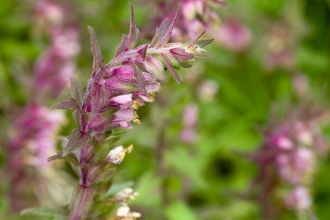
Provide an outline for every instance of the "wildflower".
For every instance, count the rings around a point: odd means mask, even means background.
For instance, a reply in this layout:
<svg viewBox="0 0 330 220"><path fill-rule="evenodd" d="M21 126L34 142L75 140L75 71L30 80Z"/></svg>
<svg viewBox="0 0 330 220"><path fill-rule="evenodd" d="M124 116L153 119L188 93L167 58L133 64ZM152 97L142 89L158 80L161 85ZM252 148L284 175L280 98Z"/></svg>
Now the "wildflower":
<svg viewBox="0 0 330 220"><path fill-rule="evenodd" d="M319 130L321 126L321 120L324 114L318 110L303 108L290 112L282 123L275 125L273 123L271 129L264 131L265 139L262 145L252 157L259 167L260 172L258 177L254 183L256 187L261 188L263 193L259 196L263 202L261 205L265 218L270 218L269 213L273 209L272 204L277 191L284 187L286 188L282 197L280 197L286 207L298 212L305 211L312 216L312 201L310 193L310 188L312 181L312 177L316 169L317 156L320 156L320 152L323 152L323 144L325 141Z"/></svg>
<svg viewBox="0 0 330 220"><path fill-rule="evenodd" d="M136 212L130 212L130 208L127 206L122 206L118 208L117 211L118 220L134 220L141 217L141 214Z"/></svg>
<svg viewBox="0 0 330 220"><path fill-rule="evenodd" d="M183 116L183 125L184 127L181 133L181 141L185 143L190 143L190 144L195 142L197 138L197 133L196 135L195 127L197 122L198 106L195 104L190 104L185 108Z"/></svg>
<svg viewBox="0 0 330 220"><path fill-rule="evenodd" d="M72 163L80 178L80 184L76 186L70 205L70 218L79 219L93 210L93 206L106 205L102 193L108 191L113 181L113 175L116 165L121 163L127 153L131 153L132 145L125 150L121 145L109 150L119 138L114 129L119 128L132 129L130 122L140 123L136 110L146 102L154 102L155 92L160 91L160 82L167 80L164 74L166 68L177 82L182 83L175 69L188 68L192 66L195 57L212 57L202 48L213 41L213 39L200 39L205 31L193 39L185 43L169 43L175 22L179 16L179 10L171 22L167 17L156 30L156 34L150 43L135 47L140 32L135 25L133 8L130 4L131 9L130 30L128 35L123 35L122 40L116 50L114 59L106 64L100 49L93 29L89 26L92 46L93 61L92 76L85 93L76 78L71 78L71 98L56 105L52 109L69 109L74 111L74 115L78 128L73 130L68 137L68 141L61 151L47 160L50 161L62 158L68 158ZM130 211L129 207L125 204L126 200L135 198L137 194L130 189L126 189L116 195L112 201L122 204L115 215L109 218L127 220L139 218L141 214ZM100 219L100 216L107 217L105 213L91 213L95 219Z"/></svg>
<svg viewBox="0 0 330 220"><path fill-rule="evenodd" d="M251 33L249 29L240 21L237 19L230 19L221 25L221 26L218 32L217 39L220 43L229 49L235 51L240 51L246 48L249 44L251 40Z"/></svg>
<svg viewBox="0 0 330 220"><path fill-rule="evenodd" d="M132 151L133 147L132 145L126 149L123 148L123 146L119 146L110 151L107 157L110 162L114 164L120 164L124 158L126 153L130 153Z"/></svg>
<svg viewBox="0 0 330 220"><path fill-rule="evenodd" d="M286 195L285 200L286 205L291 209L299 211L308 210L310 210L312 205L312 201L309 191L308 193L308 188L301 186L299 186Z"/></svg>
<svg viewBox="0 0 330 220"><path fill-rule="evenodd" d="M134 190L130 188L126 188L122 190L115 195L114 199L119 202L127 202L128 200L132 200L136 198L138 195L138 193L133 191Z"/></svg>

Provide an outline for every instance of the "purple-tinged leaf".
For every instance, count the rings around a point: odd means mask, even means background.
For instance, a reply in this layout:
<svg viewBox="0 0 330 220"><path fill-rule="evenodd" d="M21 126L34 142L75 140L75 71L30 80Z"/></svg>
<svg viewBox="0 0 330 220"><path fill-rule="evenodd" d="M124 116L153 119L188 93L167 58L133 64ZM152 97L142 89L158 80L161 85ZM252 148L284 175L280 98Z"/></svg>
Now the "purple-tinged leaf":
<svg viewBox="0 0 330 220"><path fill-rule="evenodd" d="M95 184L108 181L110 179L113 177L114 171L117 169L114 167L110 168L110 166L106 164L104 165L100 165L94 169L94 170L89 178L89 181L93 184Z"/></svg>
<svg viewBox="0 0 330 220"><path fill-rule="evenodd" d="M104 87L100 85L96 84L93 86L92 101L92 112L93 114L99 112L100 108L101 110L104 105L105 105L107 101L109 96L108 93Z"/></svg>
<svg viewBox="0 0 330 220"><path fill-rule="evenodd" d="M127 35L123 34L122 39L116 50L115 54L115 58L116 57L125 51L125 49L127 42Z"/></svg>
<svg viewBox="0 0 330 220"><path fill-rule="evenodd" d="M151 42L150 45L151 49L153 47L157 47L160 43L161 41L164 37L168 29L170 24L170 20L167 18L165 18L162 22L160 26L156 28L156 33Z"/></svg>
<svg viewBox="0 0 330 220"><path fill-rule="evenodd" d="M127 128L132 128L130 127L130 123L134 118L134 110L130 108L126 108L128 109L121 109L114 113L112 112L114 111L110 111L103 113L99 114L93 117L93 118L89 123L87 127L89 131L102 132L107 131L112 129L120 127Z"/></svg>
<svg viewBox="0 0 330 220"><path fill-rule="evenodd" d="M203 47L211 43L214 39L212 38L200 39L205 33L206 31L205 30L194 39L190 41L188 47L187 45L187 49L188 49L196 45L196 44L200 47L202 48Z"/></svg>
<svg viewBox="0 0 330 220"><path fill-rule="evenodd" d="M163 38L157 47L158 48L159 48L165 45L169 40L172 34L172 31L174 27L176 21L180 13L180 11L178 8L177 11L175 15L166 32Z"/></svg>
<svg viewBox="0 0 330 220"><path fill-rule="evenodd" d="M88 213L92 204L94 193L92 187L86 187L82 186L78 185L80 186L76 186L74 190L69 208L71 212L70 213L69 219L72 220L80 220L85 219L85 217Z"/></svg>
<svg viewBox="0 0 330 220"><path fill-rule="evenodd" d="M96 35L92 27L88 26L89 31L90 33L90 37L92 48L91 48L94 60L93 63L93 70L92 77L94 77L97 72L104 67L105 58L103 58L101 51L98 44Z"/></svg>
<svg viewBox="0 0 330 220"><path fill-rule="evenodd" d="M86 126L89 118L88 115L85 111L81 110L75 110L73 113L74 118L80 130L85 131Z"/></svg>
<svg viewBox="0 0 330 220"><path fill-rule="evenodd" d="M217 4L224 5L222 6L227 6L228 5L225 1L221 0L213 0L211 1Z"/></svg>
<svg viewBox="0 0 330 220"><path fill-rule="evenodd" d="M139 31L140 30L136 27L134 19L134 11L133 7L131 3L129 3L130 9L130 29L129 34L127 39L127 43L125 49L125 50L129 50L133 48L136 44L138 39Z"/></svg>
<svg viewBox="0 0 330 220"><path fill-rule="evenodd" d="M147 56L145 61L144 64L147 71L151 74L157 79L163 82L167 81L167 79L165 75L164 66L161 61L158 60L158 59L151 56Z"/></svg>
<svg viewBox="0 0 330 220"><path fill-rule="evenodd" d="M194 56L186 52L185 51L183 48L173 48L169 50L169 51L179 63L181 63L187 60L193 59Z"/></svg>
<svg viewBox="0 0 330 220"><path fill-rule="evenodd" d="M114 93L119 95L120 94L126 94L131 92L135 92L139 90L139 88L135 85L129 82L126 82L118 78L117 78L114 77L107 80L105 80L105 84L107 91L108 89L109 94L113 94Z"/></svg>
<svg viewBox="0 0 330 220"><path fill-rule="evenodd" d="M61 151L56 155L48 158L48 162L53 161L51 160L59 159L65 157L75 150L87 144L87 143L90 139L90 135L87 133L83 132L78 129L74 129L68 137L66 137L70 140L68 142L62 151Z"/></svg>
<svg viewBox="0 0 330 220"><path fill-rule="evenodd" d="M183 83L175 71L169 59L165 54L161 53L161 55L163 58L165 62L167 67L171 74L175 79L178 83L183 84Z"/></svg>
<svg viewBox="0 0 330 220"><path fill-rule="evenodd" d="M82 106L82 104L84 97L84 92L82 87L78 80L74 77L72 77L70 78L71 90L71 94L72 98L73 98L78 101L79 105L80 108Z"/></svg>
<svg viewBox="0 0 330 220"><path fill-rule="evenodd" d="M61 102L57 104L52 107L52 110L59 109L68 109L75 110L79 109L79 104L77 100L73 98L69 98L68 100Z"/></svg>
<svg viewBox="0 0 330 220"><path fill-rule="evenodd" d="M145 60L147 52L148 46L149 45L144 45L138 52L138 53L141 57L143 61Z"/></svg>
<svg viewBox="0 0 330 220"><path fill-rule="evenodd" d="M204 47L209 44L213 42L215 40L212 38L207 38L205 39L199 39L196 44L203 48Z"/></svg>
<svg viewBox="0 0 330 220"><path fill-rule="evenodd" d="M141 71L136 65L132 59L129 59L130 66L131 65L134 69L134 74L136 78L137 82L138 85L144 95L147 95L147 92L145 86L145 81Z"/></svg>
<svg viewBox="0 0 330 220"><path fill-rule="evenodd" d="M190 41L188 47L186 48L189 48L195 45L200 38L205 34L206 30L205 30L194 39Z"/></svg>
<svg viewBox="0 0 330 220"><path fill-rule="evenodd" d="M79 162L76 155L73 153L71 153L66 157L68 161L69 161L76 166L80 166Z"/></svg>
<svg viewBox="0 0 330 220"><path fill-rule="evenodd" d="M101 113L94 116L90 121L87 126L87 129L91 131L100 132L102 132L108 129L112 125L112 121L113 121L115 117L114 115L114 111L106 111L108 112Z"/></svg>

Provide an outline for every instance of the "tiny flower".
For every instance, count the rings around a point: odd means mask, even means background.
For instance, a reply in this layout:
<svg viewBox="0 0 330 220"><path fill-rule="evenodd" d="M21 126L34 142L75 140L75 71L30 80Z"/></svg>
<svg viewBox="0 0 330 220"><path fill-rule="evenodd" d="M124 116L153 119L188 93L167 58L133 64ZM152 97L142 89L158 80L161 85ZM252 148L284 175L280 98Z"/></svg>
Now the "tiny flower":
<svg viewBox="0 0 330 220"><path fill-rule="evenodd" d="M209 102L213 101L219 89L219 86L217 82L213 80L206 80L202 81L200 85L199 85L197 89L197 93L200 99L204 101Z"/></svg>
<svg viewBox="0 0 330 220"><path fill-rule="evenodd" d="M302 186L298 186L300 187L297 187L292 191L285 197L285 202L288 208L299 211L308 210L311 208L312 204L312 199L309 192L307 188Z"/></svg>
<svg viewBox="0 0 330 220"><path fill-rule="evenodd" d="M110 151L107 157L110 162L114 164L120 164L123 160L125 156L126 153L130 153L132 151L133 147L132 145L125 149L124 150L123 146L119 146L115 148Z"/></svg>
<svg viewBox="0 0 330 220"><path fill-rule="evenodd" d="M229 49L235 51L239 51L245 49L249 44L251 40L251 33L249 29L241 22L240 21L235 19L231 19L223 24L220 28L217 40Z"/></svg>
<svg viewBox="0 0 330 220"><path fill-rule="evenodd" d="M122 190L115 195L114 199L119 202L127 202L128 200L132 200L136 198L138 195L138 193L133 191L134 190L130 188L126 188Z"/></svg>
<svg viewBox="0 0 330 220"><path fill-rule="evenodd" d="M136 218L140 218L141 216L141 214L136 212L130 212L130 208L127 206L122 206L117 209L117 216L118 216L120 220L135 220Z"/></svg>

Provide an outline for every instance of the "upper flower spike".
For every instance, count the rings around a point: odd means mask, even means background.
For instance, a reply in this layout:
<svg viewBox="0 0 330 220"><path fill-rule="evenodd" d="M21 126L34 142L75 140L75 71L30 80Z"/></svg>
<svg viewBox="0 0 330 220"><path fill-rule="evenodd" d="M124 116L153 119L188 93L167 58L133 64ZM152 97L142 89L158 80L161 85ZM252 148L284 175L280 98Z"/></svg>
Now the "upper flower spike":
<svg viewBox="0 0 330 220"><path fill-rule="evenodd" d="M65 101L54 106L53 108L61 108L74 110L74 115L79 127L68 137L69 141L62 151L48 160L52 160L68 156L73 151L86 145L90 142L92 132L103 133L118 127L127 128L131 128L130 122L139 123L138 116L135 110L146 102L154 102L154 93L160 91L160 83L156 81L166 81L165 70L169 71L176 81L183 83L174 69L187 68L192 66L195 57L213 57L202 48L213 41L213 39L200 39L205 31L195 38L185 43L168 43L171 36L174 25L179 15L179 9L171 22L167 17L156 30L156 34L150 44L145 44L134 48L138 40L139 31L134 22L134 10L130 3L131 16L130 21L130 30L128 35L123 35L122 40L116 50L114 59L104 65L105 60L98 45L96 35L93 28L89 27L92 48L93 60L93 64L92 77L85 93L83 91L77 80L71 80L72 93L72 97Z"/></svg>

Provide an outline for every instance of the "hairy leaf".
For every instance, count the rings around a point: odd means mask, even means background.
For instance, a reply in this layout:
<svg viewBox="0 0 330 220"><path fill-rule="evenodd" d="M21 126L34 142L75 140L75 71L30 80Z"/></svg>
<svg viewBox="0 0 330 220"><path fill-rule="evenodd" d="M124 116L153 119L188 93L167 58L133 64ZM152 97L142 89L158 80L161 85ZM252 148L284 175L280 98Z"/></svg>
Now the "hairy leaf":
<svg viewBox="0 0 330 220"><path fill-rule="evenodd" d="M48 158L48 162L53 160L58 159L65 157L75 150L79 148L84 146L90 139L90 135L87 133L83 132L78 129L74 129L68 137L69 141L68 142L62 151L61 151L56 155Z"/></svg>
<svg viewBox="0 0 330 220"><path fill-rule="evenodd" d="M159 48L165 45L169 40L172 34L172 31L174 27L176 21L180 13L180 11L178 8L177 11L175 15L166 32L164 36L161 41L157 47L158 48Z"/></svg>
<svg viewBox="0 0 330 220"><path fill-rule="evenodd" d="M130 64L134 69L134 74L136 78L139 88L141 89L143 94L146 95L147 95L147 93L145 84L145 80L140 69L139 69L131 58L129 60Z"/></svg>
<svg viewBox="0 0 330 220"><path fill-rule="evenodd" d="M84 92L82 87L78 80L74 77L72 77L70 78L71 88L71 94L72 98L73 98L78 101L79 105L80 108L82 105L83 100L84 96Z"/></svg>
<svg viewBox="0 0 330 220"><path fill-rule="evenodd" d="M166 33L168 29L170 24L170 20L167 18L165 18L162 22L160 26L156 28L156 33L153 38L150 44L150 47L156 47L160 44Z"/></svg>
<svg viewBox="0 0 330 220"><path fill-rule="evenodd" d="M68 109L75 110L79 109L79 104L77 100L73 98L71 98L67 100L59 103L53 106L52 109L52 110L59 109Z"/></svg>
<svg viewBox="0 0 330 220"><path fill-rule="evenodd" d="M167 67L171 74L175 79L178 83L183 84L183 83L175 71L169 59L165 54L161 53L162 58L163 57Z"/></svg>
<svg viewBox="0 0 330 220"><path fill-rule="evenodd" d="M97 41L97 38L93 28L89 26L88 27L90 34L90 38L92 47L91 49L93 56L94 59L93 64L93 68L92 77L101 69L103 69L103 67L105 60L103 57Z"/></svg>

